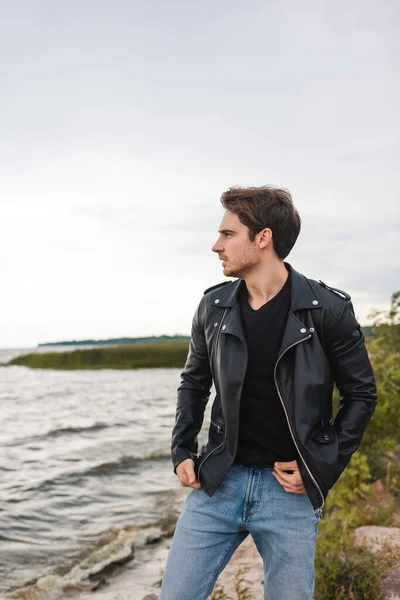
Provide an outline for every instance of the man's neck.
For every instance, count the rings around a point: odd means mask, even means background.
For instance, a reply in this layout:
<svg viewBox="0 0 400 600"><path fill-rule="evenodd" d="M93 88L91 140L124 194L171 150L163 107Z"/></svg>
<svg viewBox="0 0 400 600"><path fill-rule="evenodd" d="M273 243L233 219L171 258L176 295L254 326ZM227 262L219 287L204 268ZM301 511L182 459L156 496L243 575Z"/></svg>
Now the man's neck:
<svg viewBox="0 0 400 600"><path fill-rule="evenodd" d="M267 266L259 266L256 271L252 271L249 275L244 278L248 294L248 299L251 306L256 309L267 303L275 296L276 296L285 284L289 275L288 271L283 262L279 261Z"/></svg>

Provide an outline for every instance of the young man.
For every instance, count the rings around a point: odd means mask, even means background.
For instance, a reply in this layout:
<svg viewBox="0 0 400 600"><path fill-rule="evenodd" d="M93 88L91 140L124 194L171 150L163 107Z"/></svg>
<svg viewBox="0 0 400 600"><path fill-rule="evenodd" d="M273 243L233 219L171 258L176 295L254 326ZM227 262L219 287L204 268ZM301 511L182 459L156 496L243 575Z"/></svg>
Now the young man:
<svg viewBox="0 0 400 600"><path fill-rule="evenodd" d="M348 294L304 277L284 261L294 245L300 230L300 217L287 190L264 185L258 188L231 188L220 197L225 212L213 250L222 262L224 276L239 278L207 289L194 315L189 353L178 392L176 421L172 437L172 454L175 471L182 485L193 488L187 497L173 538L163 579L160 600L205 600L212 592L216 579L242 541L251 534L263 560L265 573L265 594L268 600L310 600L314 590L314 558L318 524L326 497L359 445L376 404L376 386L362 335ZM211 414L208 442L198 455L197 440L213 381L216 392ZM341 407L334 421L332 417L332 392L335 381L341 395Z"/></svg>

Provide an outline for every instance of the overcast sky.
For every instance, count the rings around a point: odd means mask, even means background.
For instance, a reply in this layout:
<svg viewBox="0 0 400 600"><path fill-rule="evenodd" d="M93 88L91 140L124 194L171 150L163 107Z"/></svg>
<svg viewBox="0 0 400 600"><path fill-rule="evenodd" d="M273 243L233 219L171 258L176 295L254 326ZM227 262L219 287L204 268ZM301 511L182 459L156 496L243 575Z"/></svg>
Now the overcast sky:
<svg viewBox="0 0 400 600"><path fill-rule="evenodd" d="M0 5L0 196L1 200L0 243L2 292L0 347L29 347L41 342L75 339L189 333L193 312L205 288L224 280L219 258L210 251L223 213L218 199L229 186L274 184L288 188L303 219L302 233L287 261L306 275L346 290L353 298L357 316L364 325L371 308L388 308L392 292L400 289L399 262L400 239L399 194L399 49L400 3L396 0L221 1L43 0L1 0Z"/></svg>

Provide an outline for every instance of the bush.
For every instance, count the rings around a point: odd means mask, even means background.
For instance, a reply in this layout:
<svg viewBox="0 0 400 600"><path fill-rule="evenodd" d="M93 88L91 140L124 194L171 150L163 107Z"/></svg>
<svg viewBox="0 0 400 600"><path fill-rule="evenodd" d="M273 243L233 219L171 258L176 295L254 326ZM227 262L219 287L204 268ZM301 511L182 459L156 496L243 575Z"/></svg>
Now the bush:
<svg viewBox="0 0 400 600"><path fill-rule="evenodd" d="M391 563L385 556L377 556L365 547L356 546L351 537L341 536L339 531L336 536L320 537L317 543L316 568L316 600L381 600L385 599L380 590L381 580Z"/></svg>
<svg viewBox="0 0 400 600"><path fill-rule="evenodd" d="M378 403L371 421L365 433L360 449L367 457L372 479L382 479L387 471L389 463L394 467L399 462L396 456L399 442L398 435L400 428L400 291L392 295L391 304L389 311L374 311L370 316L373 320L373 338L368 344L368 350L374 372L378 390Z"/></svg>

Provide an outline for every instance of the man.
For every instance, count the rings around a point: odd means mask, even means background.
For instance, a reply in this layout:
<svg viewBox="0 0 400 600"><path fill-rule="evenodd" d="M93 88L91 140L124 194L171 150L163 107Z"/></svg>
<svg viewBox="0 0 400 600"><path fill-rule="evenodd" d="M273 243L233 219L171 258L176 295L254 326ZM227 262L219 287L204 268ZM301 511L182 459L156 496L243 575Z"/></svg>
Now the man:
<svg viewBox="0 0 400 600"><path fill-rule="evenodd" d="M314 558L318 524L327 494L342 472L359 444L376 404L376 386L362 335L348 294L304 277L284 261L294 245L300 231L300 217L287 190L265 186L257 188L231 188L220 197L225 211L213 250L222 261L224 275L238 279L209 288L200 302L193 320L190 348L178 393L176 421L172 437L172 454L175 471L182 485L193 488L187 497L173 538L163 579L160 600L205 600L211 593L217 578L240 543L251 534L264 562L264 587L267 600L310 600L314 590ZM198 456L197 439L213 381L216 392L211 414L208 442ZM332 417L332 394L335 381L341 395L341 407L334 421Z"/></svg>

